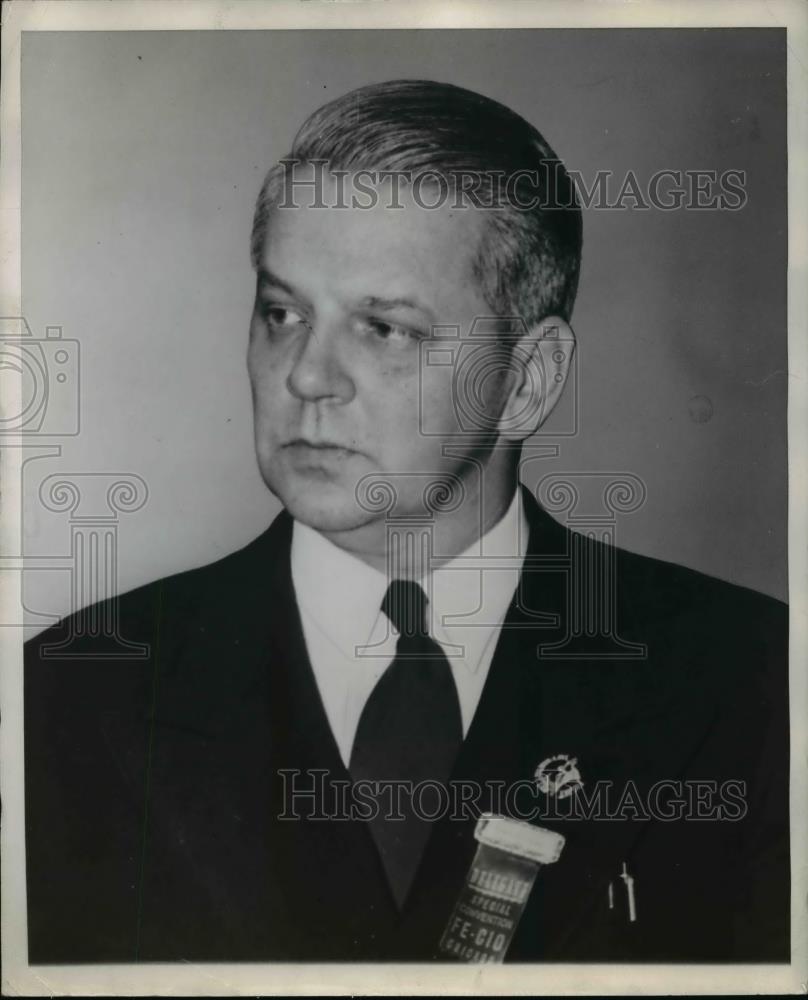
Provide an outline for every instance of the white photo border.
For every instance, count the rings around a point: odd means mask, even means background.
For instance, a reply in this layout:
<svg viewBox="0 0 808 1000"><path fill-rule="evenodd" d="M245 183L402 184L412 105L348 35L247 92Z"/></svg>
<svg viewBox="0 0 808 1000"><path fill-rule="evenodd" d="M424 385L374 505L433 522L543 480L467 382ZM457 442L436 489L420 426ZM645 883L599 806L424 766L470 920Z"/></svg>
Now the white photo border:
<svg viewBox="0 0 808 1000"><path fill-rule="evenodd" d="M396 994L506 995L725 994L805 994L808 978L808 671L808 465L806 439L808 420L808 138L808 6L799 0L680 0L580 0L574 5L558 0L453 0L353 0L309 0L186 0L160 3L144 0L99 3L94 0L9 0L3 8L0 191L0 316L21 315L20 206L20 61L22 32L77 31L300 29L592 28L777 27L787 28L789 256L788 292L789 368L789 525L792 898L792 959L790 965L728 965L540 964L499 966L328 964L180 964L29 966L27 960L23 773L22 628L0 628L0 709L0 791L2 795L2 982L4 995L190 995L194 996ZM0 448L0 553L18 551L21 529L20 448ZM0 562L0 609L21 610L21 575ZM10 413L18 399L0 403Z"/></svg>

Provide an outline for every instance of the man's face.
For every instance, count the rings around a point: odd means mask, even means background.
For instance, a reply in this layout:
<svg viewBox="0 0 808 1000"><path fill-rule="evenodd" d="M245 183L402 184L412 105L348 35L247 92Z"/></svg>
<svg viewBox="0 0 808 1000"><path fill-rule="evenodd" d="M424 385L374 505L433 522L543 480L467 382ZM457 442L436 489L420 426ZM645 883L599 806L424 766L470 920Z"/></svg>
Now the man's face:
<svg viewBox="0 0 808 1000"><path fill-rule="evenodd" d="M273 210L259 270L248 358L254 405L257 458L263 479L295 518L323 532L351 531L385 516L369 511L357 500L357 484L370 474L390 483L397 494L395 513L423 511L424 485L454 475L465 477L471 468L464 455L486 462L489 452L478 436L456 437L460 428L452 396L451 370L443 369L421 380L421 342L430 338L434 325L456 325L466 337L475 317L491 315L473 277L472 262L482 234L484 215L474 208L426 210L401 193L402 209L385 208L389 195L381 187L377 207L369 210L303 207ZM494 419L502 405L508 377L495 375L483 385L482 409ZM441 453L447 439L456 444L452 458Z"/></svg>

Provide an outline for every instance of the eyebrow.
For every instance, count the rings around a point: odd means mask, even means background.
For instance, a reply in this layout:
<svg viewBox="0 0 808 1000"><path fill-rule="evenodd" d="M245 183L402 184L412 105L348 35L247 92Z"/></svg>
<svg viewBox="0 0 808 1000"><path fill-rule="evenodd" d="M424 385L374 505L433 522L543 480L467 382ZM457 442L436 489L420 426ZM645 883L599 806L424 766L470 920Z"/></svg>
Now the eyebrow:
<svg viewBox="0 0 808 1000"><path fill-rule="evenodd" d="M405 297L384 298L375 296L367 296L362 299L359 304L362 308L374 309L382 311L389 311L400 308L412 309L421 312L426 316L434 320L435 316L432 310L416 299Z"/></svg>
<svg viewBox="0 0 808 1000"><path fill-rule="evenodd" d="M401 308L410 309L420 312L433 321L435 320L435 314L430 308L415 298L405 296L389 298L371 295L363 297L358 304L360 308L384 311L390 311ZM264 266L258 269L258 277L260 285L271 285L283 291L293 297L307 302L306 297L291 284Z"/></svg>
<svg viewBox="0 0 808 1000"><path fill-rule="evenodd" d="M259 285L271 285L285 292L292 297L307 301L305 297L292 285L281 278L265 267L261 267L258 272Z"/></svg>

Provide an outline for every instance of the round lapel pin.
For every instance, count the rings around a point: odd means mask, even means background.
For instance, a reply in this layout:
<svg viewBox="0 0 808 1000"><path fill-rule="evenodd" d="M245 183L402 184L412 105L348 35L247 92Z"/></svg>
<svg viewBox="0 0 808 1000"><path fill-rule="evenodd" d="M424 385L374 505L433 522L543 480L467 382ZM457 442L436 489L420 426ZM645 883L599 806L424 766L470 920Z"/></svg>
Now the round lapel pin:
<svg viewBox="0 0 808 1000"><path fill-rule="evenodd" d="M577 758L566 754L556 754L540 762L535 771L534 776L538 789L549 797L555 797L561 800L570 797L583 787L583 780L577 765Z"/></svg>

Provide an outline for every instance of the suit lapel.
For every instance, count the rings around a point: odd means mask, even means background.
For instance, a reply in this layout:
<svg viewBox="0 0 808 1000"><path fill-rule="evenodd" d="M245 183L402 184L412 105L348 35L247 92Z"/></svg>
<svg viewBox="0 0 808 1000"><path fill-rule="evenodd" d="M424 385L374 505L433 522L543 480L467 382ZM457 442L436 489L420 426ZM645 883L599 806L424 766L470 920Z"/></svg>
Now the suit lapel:
<svg viewBox="0 0 808 1000"><path fill-rule="evenodd" d="M153 697L148 720L141 957L159 959L165 942L181 942L187 956L249 958L284 937L284 902L275 890L266 844L271 820L268 792L272 767L268 744L267 671L270 647L273 564L280 539L277 521L264 536L219 564L165 582Z"/></svg>
<svg viewBox="0 0 808 1000"><path fill-rule="evenodd" d="M296 941L296 949L302 957L310 952L319 957L336 959L373 954L399 919L381 864L367 824L328 818L341 810L337 797L326 792L323 812L312 813L312 800L305 794L321 776L327 790L350 785L350 776L342 761L318 689L306 648L292 583L290 563L291 522L289 518L289 536L279 556L277 584L274 596L275 622L272 632L272 662L269 691L272 768L272 815L291 817L273 823L271 839L276 871L292 917L301 932Z"/></svg>
<svg viewBox="0 0 808 1000"><path fill-rule="evenodd" d="M617 581L617 622L622 638L648 645L648 659L554 659L539 651L565 639L571 613L563 573L533 569L529 558L523 576L524 609L539 608L558 616L558 628L527 632L520 653L513 653L521 673L519 742L522 749L516 780L532 779L537 764L561 753L577 759L586 792L592 797L599 788L608 790L605 811L614 813L623 796L636 788L639 798L656 780L678 778L714 721L709 702L694 704L672 680L679 665L667 663L667 650L656 646L649 635L631 632L630 603L631 581L622 575ZM595 817L588 819L538 818L535 822L562 833L567 840L560 860L540 873L509 958L515 961L539 954L551 957L577 957L576 948L583 947L583 957L608 957L617 918L621 932L628 924L621 908L618 916L608 909L608 883L618 895L626 890L619 877L624 860L631 871L632 853L649 828L648 820ZM539 568L544 557L567 553L571 534L550 520L527 493L525 499L531 525L530 553ZM539 798L541 806L563 815L562 803Z"/></svg>
<svg viewBox="0 0 808 1000"><path fill-rule="evenodd" d="M393 915L390 896L365 824L309 819L277 819L296 810L288 792L310 787L309 770L324 770L329 782L348 780L324 711L306 651L290 573L291 518L281 513L266 534L200 579L188 576L180 587L169 587L163 601L163 641L158 653L153 704L146 722L146 738L119 731L117 741L148 747L141 957L160 957L167 924L193 909L187 953L214 957L295 959L343 957L374 942Z"/></svg>
<svg viewBox="0 0 808 1000"><path fill-rule="evenodd" d="M619 871L647 830L647 820L597 819L598 795L608 786L607 809L617 805L631 782L640 796L656 779L676 779L696 750L712 722L710 706L671 698L668 684L657 681L670 675L664 652L650 644L648 660L550 659L538 651L565 639L568 620L566 579L563 570L570 532L550 519L525 492L525 503L532 533L520 585L506 617L478 708L452 775L452 782L471 782L481 789L522 785L523 797L501 800L506 814L539 805L542 812L533 822L562 833L567 840L560 861L541 870L508 957L512 961L566 957L582 946L585 955L608 957L615 933L623 934L625 918L608 910L608 883L617 894L625 891ZM437 956L437 945L475 852L474 820L448 820L436 824L405 914L413 952ZM538 764L561 753L576 758L596 814L591 818L564 819L563 810L530 789ZM649 637L626 632L624 637L640 643ZM491 809L492 798L483 794L481 809ZM620 620L630 621L626 608L619 608Z"/></svg>

